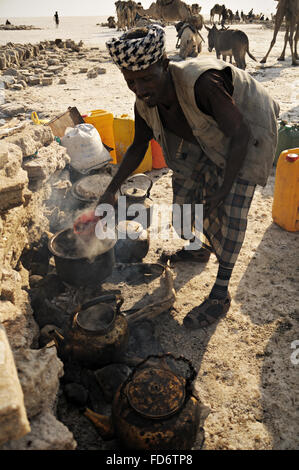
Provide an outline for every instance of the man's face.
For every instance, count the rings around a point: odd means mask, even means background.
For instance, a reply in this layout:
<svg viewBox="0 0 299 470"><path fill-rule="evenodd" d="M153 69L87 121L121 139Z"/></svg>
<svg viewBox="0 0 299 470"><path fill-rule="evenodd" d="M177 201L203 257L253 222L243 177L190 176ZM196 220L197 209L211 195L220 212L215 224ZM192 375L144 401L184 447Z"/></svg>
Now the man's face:
<svg viewBox="0 0 299 470"><path fill-rule="evenodd" d="M148 107L153 107L159 104L163 98L165 87L167 80L167 68L168 62L166 58L166 61L160 61L148 67L147 69L138 71L133 71L122 69L122 72L125 79L130 90L134 92L137 97L146 103Z"/></svg>

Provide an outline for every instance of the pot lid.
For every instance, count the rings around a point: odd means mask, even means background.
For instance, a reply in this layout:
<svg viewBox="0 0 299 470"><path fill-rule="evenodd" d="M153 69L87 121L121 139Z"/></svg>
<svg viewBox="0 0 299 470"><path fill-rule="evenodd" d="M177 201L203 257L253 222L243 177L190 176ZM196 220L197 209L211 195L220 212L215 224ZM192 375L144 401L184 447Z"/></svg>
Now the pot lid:
<svg viewBox="0 0 299 470"><path fill-rule="evenodd" d="M76 324L82 329L87 332L97 334L105 333L113 327L115 318L115 311L113 307L107 304L103 303L99 303L77 313L75 317Z"/></svg>
<svg viewBox="0 0 299 470"><path fill-rule="evenodd" d="M145 417L157 419L164 418L173 414L181 408L184 402L185 396L185 387L184 380L178 377L172 372L164 369L154 368L147 368L135 374L132 381L127 384L127 396L129 403L134 410Z"/></svg>
<svg viewBox="0 0 299 470"><path fill-rule="evenodd" d="M104 173L100 174L96 174L87 176L82 178L75 183L72 188L75 195L84 200L92 201L99 199L102 194L104 193L110 182L112 178L110 174Z"/></svg>
<svg viewBox="0 0 299 470"><path fill-rule="evenodd" d="M124 190L124 195L131 198L138 199L145 199L146 195L147 195L147 191L143 189L139 188L126 188L128 189Z"/></svg>

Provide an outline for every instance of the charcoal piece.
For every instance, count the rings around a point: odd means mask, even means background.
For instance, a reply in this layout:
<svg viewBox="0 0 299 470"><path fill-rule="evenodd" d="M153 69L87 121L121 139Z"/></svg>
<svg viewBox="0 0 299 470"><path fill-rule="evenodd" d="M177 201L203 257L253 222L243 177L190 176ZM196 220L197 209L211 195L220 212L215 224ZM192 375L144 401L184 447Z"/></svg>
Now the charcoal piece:
<svg viewBox="0 0 299 470"><path fill-rule="evenodd" d="M111 364L100 369L95 372L96 379L99 384L104 397L107 403L111 403L119 386L121 385L131 372L130 368L124 364Z"/></svg>
<svg viewBox="0 0 299 470"><path fill-rule="evenodd" d="M88 398L89 393L88 390L81 385L76 383L68 383L64 388L64 392L68 401L74 404L79 406L83 406L86 405Z"/></svg>
<svg viewBox="0 0 299 470"><path fill-rule="evenodd" d="M35 320L41 329L46 325L51 324L61 328L65 325L66 313L61 309L54 304L49 301L43 294L44 290L40 290L40 295L36 295L31 301L31 303L33 310Z"/></svg>
<svg viewBox="0 0 299 470"><path fill-rule="evenodd" d="M61 377L61 382L64 386L65 385L69 383L76 383L82 385L82 368L79 364L74 361L66 361L68 362L64 362L64 374L62 378Z"/></svg>

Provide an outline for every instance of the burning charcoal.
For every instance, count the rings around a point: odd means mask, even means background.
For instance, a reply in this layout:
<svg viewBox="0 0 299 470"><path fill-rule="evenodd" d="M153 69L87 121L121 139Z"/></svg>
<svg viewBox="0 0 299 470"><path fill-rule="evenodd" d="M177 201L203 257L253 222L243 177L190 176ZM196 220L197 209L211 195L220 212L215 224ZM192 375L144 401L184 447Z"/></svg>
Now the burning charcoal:
<svg viewBox="0 0 299 470"><path fill-rule="evenodd" d="M100 386L103 393L105 399L107 403L111 403L118 388L124 381L127 378L131 371L129 367L124 364L111 364L100 369L95 372L95 376Z"/></svg>
<svg viewBox="0 0 299 470"><path fill-rule="evenodd" d="M74 404L79 406L83 406L86 405L88 398L88 394L89 396L88 390L81 385L76 383L68 383L64 388L64 392L67 398L67 400Z"/></svg>

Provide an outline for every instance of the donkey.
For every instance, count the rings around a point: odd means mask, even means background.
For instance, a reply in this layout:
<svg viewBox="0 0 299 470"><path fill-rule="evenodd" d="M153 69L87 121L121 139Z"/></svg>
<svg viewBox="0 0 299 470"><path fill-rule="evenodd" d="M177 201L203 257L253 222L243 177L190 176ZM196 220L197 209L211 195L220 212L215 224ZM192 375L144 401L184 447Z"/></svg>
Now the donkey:
<svg viewBox="0 0 299 470"><path fill-rule="evenodd" d="M246 66L245 57L246 53L255 61L257 61L253 55L249 51L249 41L247 35L243 31L239 30L232 30L226 29L218 30L215 24L211 29L205 25L205 26L208 31L208 49L211 53L215 46L216 54L217 58L220 59L220 55L222 55L224 61L226 61L226 56L230 56L230 63L232 63L232 55L235 61L238 68L245 70Z"/></svg>

